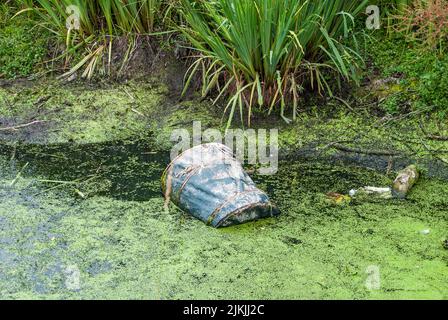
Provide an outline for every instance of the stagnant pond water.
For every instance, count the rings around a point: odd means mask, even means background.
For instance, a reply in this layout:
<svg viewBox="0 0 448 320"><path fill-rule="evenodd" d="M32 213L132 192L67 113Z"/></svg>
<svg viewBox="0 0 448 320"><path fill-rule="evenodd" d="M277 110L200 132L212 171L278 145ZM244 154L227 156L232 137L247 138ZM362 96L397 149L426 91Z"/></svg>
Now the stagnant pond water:
<svg viewBox="0 0 448 320"><path fill-rule="evenodd" d="M152 153L149 141L87 145L25 146L0 146L0 298L140 298L147 299L202 298L275 299L354 298L448 298L448 250L443 246L448 234L448 182L422 178L406 201L353 201L349 204L335 205L327 200L326 192L346 193L351 189L368 185L389 186L392 177L367 169L339 166L313 161L281 161L278 174L271 176L252 176L258 186L267 192L282 212L281 216L229 228L213 229L173 207L167 213L163 208L163 198L160 192L160 175L169 161L168 154Z"/></svg>

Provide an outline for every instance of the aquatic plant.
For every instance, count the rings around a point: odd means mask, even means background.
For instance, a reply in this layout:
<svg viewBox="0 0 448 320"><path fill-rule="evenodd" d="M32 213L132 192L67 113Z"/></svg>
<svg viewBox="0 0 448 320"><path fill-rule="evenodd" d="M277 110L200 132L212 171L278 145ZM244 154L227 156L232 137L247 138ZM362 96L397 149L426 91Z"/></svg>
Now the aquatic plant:
<svg viewBox="0 0 448 320"><path fill-rule="evenodd" d="M12 78L28 76L37 69L36 67L41 61L46 54L46 39L47 33L32 29L32 24L27 21L26 16L12 21L11 18L17 10L15 1L7 1L0 4L0 78Z"/></svg>
<svg viewBox="0 0 448 320"><path fill-rule="evenodd" d="M320 92L331 92L327 76L331 73L346 79L357 80L356 71L360 58L355 48L347 45L349 39L356 44L353 34L354 16L363 9L367 1L323 1L285 0L281 1L259 0L221 0L213 1L191 0L182 0L182 15L187 23L180 28L198 53L186 77L185 88L190 85L195 74L201 72L202 92L204 97L214 88L217 92L215 102L221 97L230 96L225 111L229 111L228 127L238 107L242 123L245 113L249 125L254 105L267 108L269 115L276 106L280 106L280 113L284 120L289 122L285 115L286 104L290 103L293 107L293 120L296 116L296 110L305 81Z"/></svg>

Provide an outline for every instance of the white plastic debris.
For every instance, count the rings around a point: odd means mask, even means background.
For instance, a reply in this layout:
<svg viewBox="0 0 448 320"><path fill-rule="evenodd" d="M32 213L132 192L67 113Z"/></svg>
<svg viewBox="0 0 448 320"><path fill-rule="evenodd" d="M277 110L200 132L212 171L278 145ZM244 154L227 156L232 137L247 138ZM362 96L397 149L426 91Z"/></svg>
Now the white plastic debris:
<svg viewBox="0 0 448 320"><path fill-rule="evenodd" d="M349 194L352 198L358 195L367 195L383 199L391 199L392 197L392 189L390 188L382 188L366 186L357 190L353 189L349 191Z"/></svg>

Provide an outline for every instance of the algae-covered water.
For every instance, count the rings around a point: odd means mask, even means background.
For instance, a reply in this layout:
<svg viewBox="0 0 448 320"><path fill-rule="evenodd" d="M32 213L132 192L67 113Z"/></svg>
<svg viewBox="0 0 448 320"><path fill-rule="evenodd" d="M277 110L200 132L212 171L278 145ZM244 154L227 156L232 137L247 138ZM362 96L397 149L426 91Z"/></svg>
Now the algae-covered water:
<svg viewBox="0 0 448 320"><path fill-rule="evenodd" d="M136 141L92 144L16 145L0 147L0 298L91 299L133 298L140 299L207 299L212 298L245 299L337 299L448 298L448 251L443 244L448 235L448 182L423 177L406 200L353 201L339 206L328 201L325 194L329 192L347 193L351 189L367 185L388 186L393 177L372 170L313 161L280 161L278 174L271 176L253 176L259 187L266 191L283 213L278 217L222 229L213 229L173 207L167 212L163 209L164 201L160 191L159 178L168 161L168 155L151 152L151 144L144 140Z"/></svg>

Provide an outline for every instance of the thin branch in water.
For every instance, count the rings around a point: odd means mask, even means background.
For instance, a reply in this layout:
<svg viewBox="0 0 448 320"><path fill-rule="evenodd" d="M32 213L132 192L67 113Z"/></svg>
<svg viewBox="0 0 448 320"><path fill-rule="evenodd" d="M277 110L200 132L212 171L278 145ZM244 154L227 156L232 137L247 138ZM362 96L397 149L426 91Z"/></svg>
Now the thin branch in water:
<svg viewBox="0 0 448 320"><path fill-rule="evenodd" d="M441 141L448 141L448 136L444 136L432 135L427 135L427 138L432 140Z"/></svg>
<svg viewBox="0 0 448 320"><path fill-rule="evenodd" d="M421 120L420 120L419 124L420 128L427 138L431 140L442 141L448 141L448 136L436 135L428 133L424 127L424 126Z"/></svg>
<svg viewBox="0 0 448 320"><path fill-rule="evenodd" d="M17 174L14 180L10 183L10 187L14 186L20 178L21 177L23 172L25 169L29 164L28 161Z"/></svg>
<svg viewBox="0 0 448 320"><path fill-rule="evenodd" d="M343 145L339 143L335 143L330 146L338 150L346 152L354 153L371 155L386 156L397 156L401 155L401 153L393 151L383 150L370 150L358 148L354 148Z"/></svg>
<svg viewBox="0 0 448 320"><path fill-rule="evenodd" d="M45 120L37 120L27 123L15 126L0 128L0 131L15 131L21 128L29 127L29 126L41 123L46 122Z"/></svg>

